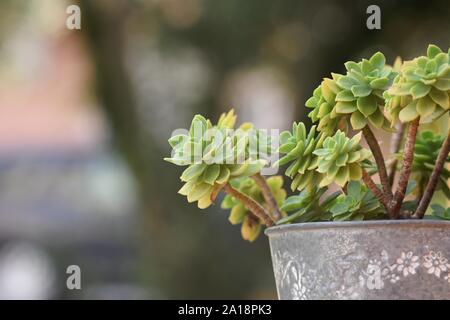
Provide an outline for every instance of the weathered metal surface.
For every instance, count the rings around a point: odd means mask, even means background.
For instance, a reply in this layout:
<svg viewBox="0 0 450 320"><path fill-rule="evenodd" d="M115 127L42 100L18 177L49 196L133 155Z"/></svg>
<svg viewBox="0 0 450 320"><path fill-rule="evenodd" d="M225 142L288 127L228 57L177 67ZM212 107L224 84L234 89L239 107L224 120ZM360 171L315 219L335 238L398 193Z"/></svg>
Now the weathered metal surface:
<svg viewBox="0 0 450 320"><path fill-rule="evenodd" d="M416 220L401 220L399 221L331 222L296 224L273 227L266 230L270 243L274 271L279 299L450 299L450 221Z"/></svg>

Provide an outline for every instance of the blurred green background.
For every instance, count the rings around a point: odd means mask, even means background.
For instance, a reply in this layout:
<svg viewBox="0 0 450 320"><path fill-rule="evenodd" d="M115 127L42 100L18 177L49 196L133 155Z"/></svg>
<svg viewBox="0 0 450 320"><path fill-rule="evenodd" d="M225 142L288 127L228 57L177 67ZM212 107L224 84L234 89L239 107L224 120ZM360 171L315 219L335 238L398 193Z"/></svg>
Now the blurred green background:
<svg viewBox="0 0 450 320"><path fill-rule="evenodd" d="M0 3L0 298L151 298L206 299L229 298L276 298L276 294L267 239L263 235L253 245L241 240L239 227L231 226L218 205L202 211L176 193L181 185L178 177L183 170L161 160L171 152L167 140L175 129L188 127L193 114L201 113L213 120L233 105L241 122L252 121L261 128L287 129L293 121L307 120L304 103L321 80L332 72L342 72L345 61L369 56L376 51L383 51L391 64L399 54L406 60L423 53L430 42L447 50L449 44L450 8L446 0L337 1L263 0L87 0L83 1L25 0L5 0ZM65 288L66 267L73 263L82 268L82 290L70 291ZM81 30L67 30L66 25L66 7L75 3L81 7ZM381 7L381 30L368 30L366 9L372 3ZM382 146L389 147L389 139Z"/></svg>

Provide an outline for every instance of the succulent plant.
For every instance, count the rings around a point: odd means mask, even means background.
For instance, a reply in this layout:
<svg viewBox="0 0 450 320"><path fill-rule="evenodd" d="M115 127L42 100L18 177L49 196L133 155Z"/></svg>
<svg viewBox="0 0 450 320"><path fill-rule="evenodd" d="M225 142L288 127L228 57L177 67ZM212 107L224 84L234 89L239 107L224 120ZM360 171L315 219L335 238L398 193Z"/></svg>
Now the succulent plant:
<svg viewBox="0 0 450 320"><path fill-rule="evenodd" d="M221 204L222 209L232 209L228 219L231 224L242 224L241 229L241 234L244 239L253 242L258 236L262 228L262 222L249 211L241 202L230 195L226 195ZM268 204L266 203L260 188L258 186L253 179L245 177L245 178L236 179L231 182L233 187L254 200L268 210L270 209ZM283 188L283 178L280 176L273 176L267 179L267 183L279 207L281 205L286 197L286 192Z"/></svg>
<svg viewBox="0 0 450 320"><path fill-rule="evenodd" d="M346 122L341 120L342 117L336 112L336 96L341 90L336 83L336 79L342 75L333 74L333 79L324 78L320 85L313 92L313 96L306 101L305 106L313 109L308 115L314 124L318 121L317 130L329 133L333 132L339 127L343 128L346 124Z"/></svg>
<svg viewBox="0 0 450 320"><path fill-rule="evenodd" d="M300 194L288 197L284 202L281 207L282 210L290 214L277 222L281 224L296 222L306 222L329 221L331 217L330 207L333 202L340 193L341 192L336 192L329 195L322 203L320 200L327 190L327 188L319 188L316 186L306 189L300 192Z"/></svg>
<svg viewBox="0 0 450 320"><path fill-rule="evenodd" d="M333 202L330 208L330 212L332 213L332 220L336 221L353 220L360 220L381 219L387 217L387 216L384 210L381 206L379 202L368 188L357 181L352 181L348 183L347 194L339 195Z"/></svg>
<svg viewBox="0 0 450 320"><path fill-rule="evenodd" d="M345 128L346 122L341 121L345 116L350 117L350 122L354 130L359 130L365 127L369 122L379 128L389 129L389 123L382 111L384 104L383 92L391 85L396 74L391 67L386 66L383 53L377 52L368 60L364 59L358 63L351 61L345 63L347 73L343 75L332 73L333 79L324 79L319 87L315 89L311 98L307 100L306 106L313 109L309 115L313 122L319 121L318 130L321 131L333 132L337 129L341 129ZM337 125L341 124L340 128Z"/></svg>
<svg viewBox="0 0 450 320"><path fill-rule="evenodd" d="M442 52L437 46L429 45L427 56L404 62L398 58L393 67L386 66L384 54L377 52L369 59L345 62L346 74L331 73L331 78L325 78L306 102L313 125L308 132L304 123L294 123L291 131L283 131L279 137L280 145L278 152L282 155L275 165L288 165L285 174L292 179L291 189L301 191L298 195L286 198L282 177L276 176L266 180L259 172L267 162L261 159L261 152L268 156L272 154L271 142L264 130L254 130L250 123L245 123L234 132L236 117L233 111L221 115L216 125L199 115L195 116L188 133L172 137L168 142L173 149L172 157L164 159L180 166L189 166L180 177L185 184L178 192L186 196L189 202L197 201L200 208L207 208L221 190L227 193L222 203L222 208L231 210L228 220L233 224L241 224L241 236L248 241L255 241L264 226L297 222L412 218L419 219L423 218L436 190L442 190L450 200L450 189L447 181L450 177L450 171L445 167L450 161L450 130L444 137L420 131L418 117L424 123L432 121L445 114L450 108L450 82L449 53ZM371 128L373 126L392 132L394 125L396 131L392 151L401 161L394 158L388 169L378 141ZM449 209L434 205L432 214L429 218L450 220ZM341 187L337 192L327 195L333 182ZM362 134L371 151L361 146ZM380 186L373 181L372 174L378 174ZM206 134L212 128L217 134ZM351 127L358 132L352 136ZM397 121L412 123L406 126ZM415 190L417 197L410 197ZM405 145L401 151L402 139Z"/></svg>
<svg viewBox="0 0 450 320"><path fill-rule="evenodd" d="M353 61L346 62L345 67L347 71L346 75L337 78L336 83L342 90L336 95L336 112L343 114L351 114L350 122L354 130L359 130L365 127L369 121L374 127L388 129L389 123L381 110L384 105L383 92L391 85L396 74L393 69L385 64L385 56L381 53L377 51L369 60L365 59L357 63Z"/></svg>
<svg viewBox="0 0 450 320"><path fill-rule="evenodd" d="M369 150L362 148L360 144L361 136L361 132L357 134L350 139L345 136L344 132L338 130L333 137L327 137L324 141L322 147L315 150L313 153L318 159L316 171L323 175L318 187L324 187L329 185L334 182L338 184L339 186L344 187L347 182L351 180L360 180L362 177L362 164L369 159L371 154Z"/></svg>
<svg viewBox="0 0 450 320"><path fill-rule="evenodd" d="M440 135L435 135L430 131L422 131L417 137L415 145L412 171L413 177L417 182L417 187L420 189L419 194L423 191L431 175L441 147L445 139ZM443 191L450 200L450 190L447 181L450 177L450 171L444 166L437 189ZM450 156L446 162L450 164ZM401 154L397 155L401 157Z"/></svg>
<svg viewBox="0 0 450 320"><path fill-rule="evenodd" d="M316 171L318 164L318 157L313 153L316 149L321 147L323 142L326 137L325 133L316 132L316 126L312 126L308 134L306 131L306 126L302 123L293 123L292 133L286 130L280 134L280 143L279 152L287 155L279 159L275 165L283 165L291 162L285 173L288 176L292 179L291 188L293 190L302 190L309 186L313 186L319 183L322 179L322 174Z"/></svg>
<svg viewBox="0 0 450 320"><path fill-rule="evenodd" d="M401 68L400 74L396 78L391 88L385 93L386 105L386 109L393 123L398 119L402 122L410 122L420 116L420 123L428 123L438 118L448 111L450 107L449 97L450 89L450 72L449 59L450 53L444 53L441 49L434 45L429 45L427 52L427 56L422 56L410 61L406 61Z"/></svg>
<svg viewBox="0 0 450 320"><path fill-rule="evenodd" d="M217 126L212 126L211 121L197 114L192 121L188 135L177 135L169 139L169 143L173 149L173 156L164 160L180 166L188 165L187 169L183 172L180 178L186 184L179 190L180 194L187 196L188 202L198 201L198 207L204 209L212 204L212 195L223 185L234 178L250 176L260 171L266 163L264 160L249 157L249 135L237 135L233 129L236 119L233 109L226 114L220 116ZM252 127L248 124L244 124L240 129L247 130ZM206 134L210 128L216 130L210 135Z"/></svg>

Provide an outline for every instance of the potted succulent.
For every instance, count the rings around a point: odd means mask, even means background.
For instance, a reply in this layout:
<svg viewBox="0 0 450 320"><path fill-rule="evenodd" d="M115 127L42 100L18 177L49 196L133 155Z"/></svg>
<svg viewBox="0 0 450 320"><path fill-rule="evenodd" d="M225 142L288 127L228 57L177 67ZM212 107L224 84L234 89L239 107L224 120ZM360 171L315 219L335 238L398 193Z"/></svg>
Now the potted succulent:
<svg viewBox="0 0 450 320"><path fill-rule="evenodd" d="M223 114L216 124L200 115L195 116L188 132L170 138L169 143L173 149L172 157L164 159L177 165L188 166L180 176L184 184L179 193L203 209L214 203L222 190L226 194L221 203L222 208L230 210L229 222L240 225L243 239L254 241L264 227L269 238L278 295L282 299L450 299L450 220L450 209L436 204L430 205L434 195L439 193L441 198L450 198L448 180L450 173L446 166L450 161L450 130L444 137L429 129L439 121L448 121L450 104L450 51L444 52L436 46L429 45L426 56L403 62L398 58L392 67L386 64L384 55L380 51L367 60L345 62L345 74L332 73L330 78L325 78L306 102L313 125L309 131L303 123L294 123L291 131L282 132L279 136L277 150L272 150L273 140L265 132L245 123L234 131L236 117L233 111ZM265 177L260 172L267 166L286 166L285 175L291 179L291 190L299 193L287 197L282 176ZM374 130L392 135L390 156L384 156ZM268 155L281 154L276 163L268 163Z"/></svg>

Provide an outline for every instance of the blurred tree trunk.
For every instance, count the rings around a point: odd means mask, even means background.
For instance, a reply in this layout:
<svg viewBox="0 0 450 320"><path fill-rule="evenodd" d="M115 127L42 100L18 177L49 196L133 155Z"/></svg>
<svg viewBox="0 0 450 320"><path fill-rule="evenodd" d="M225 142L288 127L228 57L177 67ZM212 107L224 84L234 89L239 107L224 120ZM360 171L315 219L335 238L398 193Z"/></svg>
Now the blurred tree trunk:
<svg viewBox="0 0 450 320"><path fill-rule="evenodd" d="M148 167L148 160L152 145L151 141L147 141L148 148L142 148L143 134L140 129L135 99L125 65L124 54L124 22L126 17L129 1L108 1L98 0L94 1L82 0L81 4L83 9L83 30L93 58L96 83L100 105L108 119L112 129L113 141L129 163L138 182L141 186L139 190L145 190L144 198L148 198L152 191L151 178L151 172Z"/></svg>

